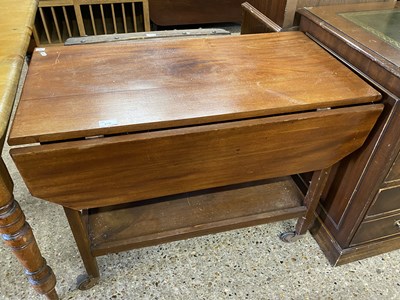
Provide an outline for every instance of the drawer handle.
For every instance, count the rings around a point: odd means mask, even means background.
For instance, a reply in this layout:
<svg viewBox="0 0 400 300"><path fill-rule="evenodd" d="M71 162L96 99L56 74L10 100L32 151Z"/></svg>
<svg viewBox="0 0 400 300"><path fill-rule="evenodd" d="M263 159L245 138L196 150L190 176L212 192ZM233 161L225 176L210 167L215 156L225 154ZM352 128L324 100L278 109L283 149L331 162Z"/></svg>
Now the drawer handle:
<svg viewBox="0 0 400 300"><path fill-rule="evenodd" d="M394 225L399 228L397 229L400 229L400 220L398 220L394 222Z"/></svg>

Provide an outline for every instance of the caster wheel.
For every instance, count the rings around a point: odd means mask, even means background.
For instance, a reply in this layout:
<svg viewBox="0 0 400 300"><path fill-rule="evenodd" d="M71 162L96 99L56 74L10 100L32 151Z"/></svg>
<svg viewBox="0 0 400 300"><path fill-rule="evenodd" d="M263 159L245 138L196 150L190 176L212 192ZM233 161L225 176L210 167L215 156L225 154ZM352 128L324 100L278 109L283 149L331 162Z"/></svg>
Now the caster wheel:
<svg viewBox="0 0 400 300"><path fill-rule="evenodd" d="M99 277L89 277L86 275L79 275L77 279L77 283L78 289L83 291L91 288L96 285L99 281Z"/></svg>
<svg viewBox="0 0 400 300"><path fill-rule="evenodd" d="M290 231L292 232L287 232L281 233L279 237L283 242L290 243L294 242L301 238L302 237L295 232L296 231Z"/></svg>

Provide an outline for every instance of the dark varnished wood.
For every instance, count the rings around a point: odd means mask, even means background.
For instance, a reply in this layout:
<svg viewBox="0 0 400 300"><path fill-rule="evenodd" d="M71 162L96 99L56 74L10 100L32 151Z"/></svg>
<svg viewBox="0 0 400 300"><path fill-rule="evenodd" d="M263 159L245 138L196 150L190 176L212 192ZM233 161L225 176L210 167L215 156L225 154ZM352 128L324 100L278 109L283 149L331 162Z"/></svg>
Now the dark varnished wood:
<svg viewBox="0 0 400 300"><path fill-rule="evenodd" d="M397 81L400 76L400 61L399 50L383 41L373 34L363 29L359 26L346 19L338 14L346 12L383 10L388 10L400 7L400 4L392 1L386 3L370 3L339 6L317 7L306 10L302 10L301 13L306 18L302 18L302 31L309 32L314 36L321 37L324 41L332 50L349 59L350 63L366 74L373 80L381 85L388 90L396 95L400 95L400 86ZM334 42L336 38L346 40L347 46ZM345 48L347 48L347 53L344 55ZM314 27L313 23L319 25Z"/></svg>
<svg viewBox="0 0 400 300"><path fill-rule="evenodd" d="M386 146L391 143L391 135L386 136L382 135L383 130L391 124L390 120L398 123L397 113L393 115L393 109L386 99L385 108L379 120L362 149L352 156L345 159L338 168L336 177L333 181L327 197L323 201L324 210L321 212L329 211L329 218L332 223L333 227L336 227L335 231L341 228L354 228L356 231L356 225L364 216L369 206L363 201L348 201L355 196L354 191L355 187L359 184L360 176L365 172L365 168L371 161L371 155L374 155L376 160L387 165L383 168L381 164L374 165L368 171L366 178L367 182L364 186L363 192L360 196L371 201L374 196L375 190L379 188L380 182L385 176L387 170L390 166L390 161L393 160L393 148ZM342 232L341 242L346 243L350 240L353 233L350 235ZM357 217L347 218L343 218L347 213L354 209L356 213ZM381 145L377 150L376 148L377 143ZM341 179L346 177L346 180Z"/></svg>
<svg viewBox="0 0 400 300"><path fill-rule="evenodd" d="M400 66L400 58L398 55L398 50L382 39L349 20L343 17L343 14L355 12L364 12L382 10L391 10L397 7L400 7L399 4L393 1L389 1L386 3L369 3L348 5L342 6L338 5L325 7L316 7L310 8L307 10L331 26L336 28L340 28L348 38L357 41L359 45L363 45L361 50L368 51L374 51L379 54L376 58L378 59L380 63L384 66L390 67L390 62L394 66Z"/></svg>
<svg viewBox="0 0 400 300"><path fill-rule="evenodd" d="M381 98L379 94L301 33L287 33L184 41L150 41L133 44L91 45L49 49L46 56L34 55L10 137L10 143L42 143L11 149L12 156L32 194L63 205L89 275L89 280L84 282L84 286L92 285L90 279L99 277L94 255L146 245L291 217L306 209L305 219L300 219L296 234L305 233L312 221L315 208L325 183L329 167L361 146L382 111L382 104L371 104ZM296 206L296 202L278 199L282 193L268 185L267 190L274 192L250 207L245 206L244 194L237 191L233 200L210 193L196 203L207 209L187 223L186 218L174 224L188 212L194 212L187 199L170 197L165 201L152 198L262 180L321 169L314 175L303 204ZM167 211L171 217L160 218L167 223L160 227L156 217ZM114 120L116 124L102 127L101 120ZM103 223L108 218L111 232L106 232ZM111 206L125 204L123 211ZM258 190L255 200L263 195ZM140 215L147 216L141 224ZM131 216L137 223L129 223ZM126 224L126 232L119 229ZM270 203L275 196L277 203Z"/></svg>
<svg viewBox="0 0 400 300"><path fill-rule="evenodd" d="M150 8L150 16L153 22L162 26L171 25L194 24L229 22L242 23L241 5L245 0L205 0L201 1L191 0L149 0ZM259 10L263 14L267 16L274 22L280 26L284 26L291 25L297 4L297 0L291 0L289 6L285 5L287 1L279 0L249 0L248 2Z"/></svg>
<svg viewBox="0 0 400 300"><path fill-rule="evenodd" d="M393 164L386 178L385 179L385 183L390 184L396 184L396 185L400 183L400 155L398 155L395 162Z"/></svg>
<svg viewBox="0 0 400 300"><path fill-rule="evenodd" d="M286 177L272 180L267 180L189 193L157 199L140 203L93 209L89 210L89 228L93 254L97 256L111 252L115 252L167 242L179 239L223 231L248 226L252 226L288 218L298 217L304 214L306 208L303 204L303 196L290 178ZM276 201L278 197L282 201Z"/></svg>
<svg viewBox="0 0 400 300"><path fill-rule="evenodd" d="M204 0L200 1L196 0L149 0L151 20L158 25L164 26L208 23L231 22L239 23L242 21L240 7L244 0ZM381 2L386 0L292 0L288 1L288 6L285 11L286 1L282 0L249 0L247 1L280 26L291 26L296 8L309 7L313 6L352 3L377 2Z"/></svg>
<svg viewBox="0 0 400 300"><path fill-rule="evenodd" d="M296 234L299 235L305 234L314 221L314 217L315 211L320 201L315 201L315 199L320 199L320 198L325 187L331 171L331 168L315 171L312 177L310 185L308 192L305 197L304 202L307 210L304 216L299 219L296 225Z"/></svg>
<svg viewBox="0 0 400 300"><path fill-rule="evenodd" d="M326 226L342 248L347 249L369 210L384 179L400 149L400 145L398 141L399 111L399 101L395 102L395 107L391 106L388 98L385 102L385 108L380 120L365 144L359 151L342 162L327 198L322 203L321 218L324 222ZM360 252L360 256L357 256L356 248L351 250L353 259L368 257L365 251ZM384 253L371 244L371 248L376 249L370 254ZM385 245L385 249L393 249Z"/></svg>
<svg viewBox="0 0 400 300"><path fill-rule="evenodd" d="M399 100L400 92L399 51L380 40L375 36L361 29L351 22L337 15L339 12L363 10L393 9L396 3L376 4L371 4L324 8L314 8L302 11L300 28L372 84L383 92L385 109L370 136L362 148L341 162L326 199L321 202L320 221L324 223L319 225L312 231L327 255L331 256L330 250L338 249L332 260L337 265L398 248L398 240L394 234L390 239L387 233L391 230L393 224L388 224L381 232L381 237L377 236L377 231L370 230L376 226L367 226L375 220L380 226L379 218L389 218L395 214L396 198L390 197L385 199L390 203L382 203L381 198L377 196L379 190L395 186L397 179L395 173L397 168L392 166L400 150L399 135L400 117ZM394 167L394 171L388 178L388 172ZM359 245L361 241L366 244Z"/></svg>
<svg viewBox="0 0 400 300"><path fill-rule="evenodd" d="M97 262L95 258L92 254L90 247L90 239L88 235L88 222L84 219L84 215L80 211L74 210L64 207L64 211L69 223L80 253L86 270L88 275L86 279L80 289L85 290L90 288L98 283L100 275Z"/></svg>
<svg viewBox="0 0 400 300"><path fill-rule="evenodd" d="M381 240L389 237L398 236L400 232L400 214L395 215L387 216L379 218L375 218L371 220L366 220L362 222L353 238L349 247L353 247L370 242L374 242L376 240Z"/></svg>
<svg viewBox="0 0 400 300"><path fill-rule="evenodd" d="M243 18L241 29L241 34L250 34L272 32L278 32L282 31L282 27L277 24L264 14L258 10L258 9L247 2L243 3L242 2ZM281 1L282 3L286 3L286 1ZM282 9L284 10L284 6Z"/></svg>
<svg viewBox="0 0 400 300"><path fill-rule="evenodd" d="M294 9L295 11L297 5L296 1L290 0L292 1L282 0L249 0L248 3L269 19L274 23L280 27L285 27L292 24L292 20L285 20L288 19L293 19L294 13Z"/></svg>
<svg viewBox="0 0 400 300"><path fill-rule="evenodd" d="M393 187L380 189L376 196L376 197L370 207L366 216L366 219L369 219L378 216L396 213L400 213L400 186L395 186L397 187Z"/></svg>
<svg viewBox="0 0 400 300"><path fill-rule="evenodd" d="M35 196L75 209L112 205L125 202L133 201L253 180L276 177L326 168L332 165L361 146L381 111L381 105L370 105L351 108L347 108L218 124L111 137L84 141L78 141L12 149L11 154L31 193Z"/></svg>
<svg viewBox="0 0 400 300"><path fill-rule="evenodd" d="M367 243L353 247L341 247L328 229L324 226L324 222L320 220L310 230L320 247L324 252L329 261L333 266L337 266L349 263L358 260L381 254L398 249L400 246L400 236L396 235L388 239L381 239L377 240L373 243Z"/></svg>
<svg viewBox="0 0 400 300"><path fill-rule="evenodd" d="M150 16L151 20L156 24L162 26L196 24L211 23L232 22L241 23L241 13L240 6L243 1L241 0L204 0L200 1L192 0L149 0Z"/></svg>
<svg viewBox="0 0 400 300"><path fill-rule="evenodd" d="M9 139L10 145L51 141L99 135L200 124L330 107L367 103L379 99L379 94L299 32L280 33L175 41L164 40L140 42L134 44L124 43L112 44L60 47L53 47L46 50L47 56L42 57L36 52L31 64L26 84L37 88L24 89ZM115 120L116 124L102 129L98 122L105 120ZM319 89L321 82L325 86Z"/></svg>

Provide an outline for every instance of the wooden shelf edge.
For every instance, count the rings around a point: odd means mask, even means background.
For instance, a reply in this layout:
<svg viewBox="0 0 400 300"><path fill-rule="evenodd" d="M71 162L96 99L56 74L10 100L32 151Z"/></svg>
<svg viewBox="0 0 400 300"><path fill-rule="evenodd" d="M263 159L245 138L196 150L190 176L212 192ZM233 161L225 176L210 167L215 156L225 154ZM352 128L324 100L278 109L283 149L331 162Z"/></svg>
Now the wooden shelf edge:
<svg viewBox="0 0 400 300"><path fill-rule="evenodd" d="M106 242L98 245L92 246L92 254L95 256L101 256L109 253L113 253L151 246L169 242L181 240L204 235L216 233L247 227L259 225L299 217L304 214L306 209L303 205L295 208L261 214L222 221L213 223L197 225L193 227L180 228L179 230L161 232L157 234L135 237L129 240L112 242L108 243Z"/></svg>
<svg viewBox="0 0 400 300"><path fill-rule="evenodd" d="M306 209L303 205L303 195L289 176L281 179L266 180L255 183L247 183L230 187L226 187L164 198L145 201L141 204L135 203L128 205L90 210L88 217L88 225L91 242L91 251L94 256L100 256L109 253L124 251L202 235L214 233L288 219L299 217L304 214ZM283 201L276 201L277 197Z"/></svg>

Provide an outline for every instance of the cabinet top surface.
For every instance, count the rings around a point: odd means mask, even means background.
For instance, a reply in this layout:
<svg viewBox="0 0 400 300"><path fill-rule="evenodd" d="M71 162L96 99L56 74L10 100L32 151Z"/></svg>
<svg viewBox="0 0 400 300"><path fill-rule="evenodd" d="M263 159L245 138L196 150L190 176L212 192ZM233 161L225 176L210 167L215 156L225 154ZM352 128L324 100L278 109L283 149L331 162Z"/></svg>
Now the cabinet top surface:
<svg viewBox="0 0 400 300"><path fill-rule="evenodd" d="M351 105L380 100L380 95L303 34L299 32L281 33L181 40L149 40L141 42L126 42L36 49L32 58L21 98L12 127L9 139L11 145L64 140L101 135L178 127L295 112L330 107Z"/></svg>
<svg viewBox="0 0 400 300"><path fill-rule="evenodd" d="M383 3L370 3L343 5L328 6L311 8L306 8L310 12L327 23L336 28L343 34L351 38L360 44L366 47L374 52L383 59L393 64L399 74L400 62L400 3Z"/></svg>

